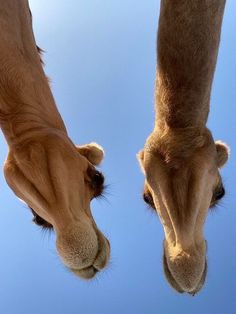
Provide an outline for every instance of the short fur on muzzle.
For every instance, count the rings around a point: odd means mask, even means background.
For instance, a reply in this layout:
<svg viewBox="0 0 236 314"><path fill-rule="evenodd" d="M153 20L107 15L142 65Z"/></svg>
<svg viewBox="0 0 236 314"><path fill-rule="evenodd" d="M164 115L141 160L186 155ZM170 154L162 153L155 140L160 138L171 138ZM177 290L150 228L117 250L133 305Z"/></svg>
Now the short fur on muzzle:
<svg viewBox="0 0 236 314"><path fill-rule="evenodd" d="M181 293L186 292L194 296L201 289L204 284L206 278L207 272L206 247L204 243L197 248L186 250L176 250L170 247L164 242L163 267L166 278L171 286L177 291Z"/></svg>
<svg viewBox="0 0 236 314"><path fill-rule="evenodd" d="M68 228L62 232L59 232L57 237L56 244L57 250L61 259L66 266L74 273L79 276L85 279L89 279L93 277L96 273L104 268L107 264L109 259L110 253L110 246L108 241L97 228L93 227L89 221L84 221L82 222L78 222Z"/></svg>

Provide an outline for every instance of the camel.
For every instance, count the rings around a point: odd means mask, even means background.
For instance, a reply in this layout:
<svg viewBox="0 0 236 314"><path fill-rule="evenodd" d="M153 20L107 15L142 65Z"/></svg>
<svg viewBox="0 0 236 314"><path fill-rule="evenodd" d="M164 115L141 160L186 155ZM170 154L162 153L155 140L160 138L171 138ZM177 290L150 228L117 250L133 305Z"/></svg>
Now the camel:
<svg viewBox="0 0 236 314"><path fill-rule="evenodd" d="M68 136L66 128L57 108L46 77L42 67L41 51L36 45L32 28L32 17L27 0L1 0L0 21L1 36L0 43L0 125L7 142L9 149L8 155L4 165L4 174L8 184L15 194L31 208L34 216L34 222L44 227L53 228L56 234L56 247L63 264L81 278L90 279L107 265L110 253L110 246L109 242L98 228L92 216L90 208L90 201L102 194L104 186L104 176L95 167L102 161L104 154L103 149L95 143L79 146L74 145Z"/></svg>
<svg viewBox="0 0 236 314"><path fill-rule="evenodd" d="M157 63L155 101L155 125L142 150L137 155L141 168L145 176L144 191L143 195L144 201L156 210L163 226L165 237L163 244L163 264L166 277L171 286L180 293L186 292L193 295L199 291L204 284L207 272L207 262L206 258L207 244L204 238L204 224L209 208L213 206L224 196L225 192L219 170L226 163L229 153L227 145L220 141L214 142L211 132L206 126L209 110L211 87L217 59L225 0L183 0L179 1L161 0L157 45Z"/></svg>

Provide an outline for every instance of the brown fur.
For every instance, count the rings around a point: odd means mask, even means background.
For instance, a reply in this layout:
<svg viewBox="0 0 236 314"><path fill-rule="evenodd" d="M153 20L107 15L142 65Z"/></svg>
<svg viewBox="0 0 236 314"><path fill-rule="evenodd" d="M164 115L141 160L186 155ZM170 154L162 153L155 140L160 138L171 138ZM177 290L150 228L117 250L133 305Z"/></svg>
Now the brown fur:
<svg viewBox="0 0 236 314"><path fill-rule="evenodd" d="M164 268L167 279L174 289L180 292L187 292L193 294L200 290L205 280L207 270L206 263L206 244L203 233L203 226L208 210L224 193L219 170L227 160L229 151L226 145L220 142L214 143L211 133L206 127L208 114L211 89L218 51L222 19L224 10L225 0L209 0L205 1L185 0L178 1L162 0L160 13L157 46L157 53L158 59L156 81L156 114L154 130L148 138L143 150L138 155L139 162L145 176L144 200L157 210L165 231L164 252Z"/></svg>
<svg viewBox="0 0 236 314"><path fill-rule="evenodd" d="M46 77L42 67L41 49L36 46L32 29L32 21L27 0L1 0L0 23L1 32L0 47L0 125L9 146L9 153L4 166L4 172L7 182L15 194L31 208L35 218L35 222L48 227L53 227L57 236L56 244L58 252L64 264L76 274L84 278L90 278L107 265L110 253L109 243L99 230L92 216L90 208L90 201L102 193L104 178L94 167L102 161L104 153L101 147L94 143L76 147L69 138L63 121L58 111Z"/></svg>
<svg viewBox="0 0 236 314"><path fill-rule="evenodd" d="M185 0L177 1L165 0L161 2L161 12L159 21L158 40L157 44L158 56L158 61L156 99L158 104L156 108L157 114L157 125L161 124L165 121L166 125L172 128L199 126L205 127L209 110L210 91L217 57L220 34L219 30L221 25L225 0L205 0L193 1Z"/></svg>

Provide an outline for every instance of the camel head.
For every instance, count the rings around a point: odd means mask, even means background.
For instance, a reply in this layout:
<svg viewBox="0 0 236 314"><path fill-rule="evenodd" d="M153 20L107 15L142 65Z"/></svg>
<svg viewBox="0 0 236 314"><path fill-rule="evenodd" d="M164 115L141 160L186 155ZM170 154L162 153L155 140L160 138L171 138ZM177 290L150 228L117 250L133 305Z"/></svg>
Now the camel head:
<svg viewBox="0 0 236 314"><path fill-rule="evenodd" d="M223 142L214 142L211 135L210 131L205 128L201 130L193 128L186 128L173 130L169 129L161 133L154 131L148 138L144 148L138 155L140 165L145 175L144 193L143 194L144 201L157 211L164 229L165 238L163 259L164 271L167 279L173 288L179 292L187 292L193 295L200 290L204 283L207 271L206 251L207 247L203 232L204 222L206 218L209 208L214 206L224 195L224 189L219 170L226 162L228 158L228 148Z"/></svg>
<svg viewBox="0 0 236 314"><path fill-rule="evenodd" d="M110 252L110 246L108 241L97 227L91 213L90 204L91 200L101 195L104 187L104 176L94 167L102 161L104 153L101 147L94 143L82 146L76 147L66 135L65 133L54 131L56 132L48 132L32 135L20 142L11 145L7 160L4 166L4 172L7 182L16 195L22 200L31 208L34 215L34 222L44 227L53 228L57 236L56 243L57 250L64 264L73 272L80 277L88 279L93 277L96 273L104 268L108 263Z"/></svg>

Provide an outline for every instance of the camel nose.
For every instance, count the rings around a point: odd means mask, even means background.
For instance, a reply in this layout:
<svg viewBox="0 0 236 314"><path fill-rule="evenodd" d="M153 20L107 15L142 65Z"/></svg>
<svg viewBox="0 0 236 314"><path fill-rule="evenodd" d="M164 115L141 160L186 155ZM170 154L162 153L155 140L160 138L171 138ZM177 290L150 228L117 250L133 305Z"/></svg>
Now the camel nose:
<svg viewBox="0 0 236 314"><path fill-rule="evenodd" d="M110 256L110 244L107 238L98 230L97 233L99 246L99 250L93 265L96 269L100 271L101 270L106 266L109 260Z"/></svg>
<svg viewBox="0 0 236 314"><path fill-rule="evenodd" d="M86 279L90 279L92 278L107 265L110 255L110 244L108 240L101 234L102 235L98 235L99 243L99 247L96 258L91 266L80 269L70 268L73 273L81 278Z"/></svg>
<svg viewBox="0 0 236 314"><path fill-rule="evenodd" d="M170 245L165 245L164 250L164 269L168 280L171 285L177 290L181 292L185 292L192 293L199 290L202 286L204 282L206 269L206 247L205 242L201 246L195 247L191 247L185 250L175 248Z"/></svg>
<svg viewBox="0 0 236 314"><path fill-rule="evenodd" d="M58 252L63 262L72 272L81 277L85 279L89 279L95 276L97 272L102 270L107 264L109 260L110 254L110 246L109 242L101 232L95 227L93 223L86 222L78 222L69 227L65 230L58 234L56 244Z"/></svg>
<svg viewBox="0 0 236 314"><path fill-rule="evenodd" d="M56 243L58 253L64 264L68 267L74 269L82 269L91 266L96 257L98 250L98 240L97 235L92 225L85 221L83 222L78 222L58 233Z"/></svg>

